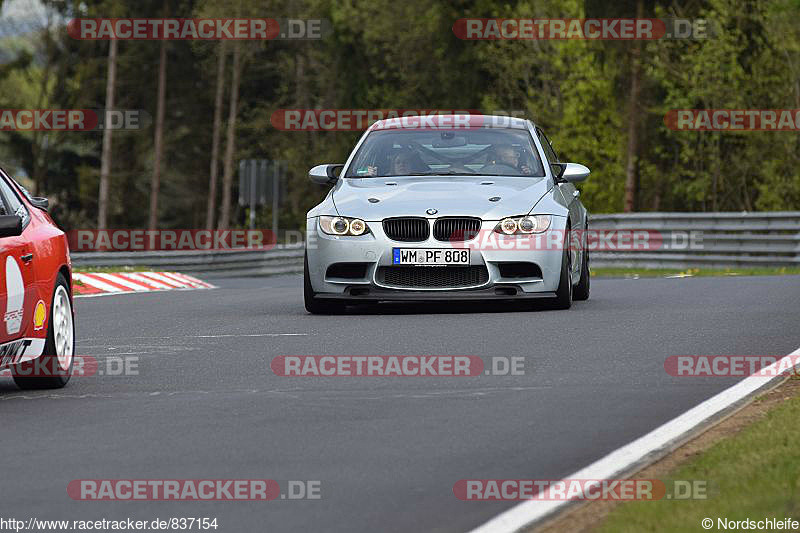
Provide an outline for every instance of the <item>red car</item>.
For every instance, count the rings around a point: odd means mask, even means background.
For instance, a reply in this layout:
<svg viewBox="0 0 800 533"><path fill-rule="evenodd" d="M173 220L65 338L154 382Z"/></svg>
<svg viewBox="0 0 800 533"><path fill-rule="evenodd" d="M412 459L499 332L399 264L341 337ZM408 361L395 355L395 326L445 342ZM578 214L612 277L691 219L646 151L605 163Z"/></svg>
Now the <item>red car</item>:
<svg viewBox="0 0 800 533"><path fill-rule="evenodd" d="M9 367L16 385L24 389L60 388L66 385L72 372L75 336L72 291L71 264L66 236L56 225L47 211L48 201L43 198L34 198L0 168L0 309L4 314L0 329L0 371Z"/></svg>

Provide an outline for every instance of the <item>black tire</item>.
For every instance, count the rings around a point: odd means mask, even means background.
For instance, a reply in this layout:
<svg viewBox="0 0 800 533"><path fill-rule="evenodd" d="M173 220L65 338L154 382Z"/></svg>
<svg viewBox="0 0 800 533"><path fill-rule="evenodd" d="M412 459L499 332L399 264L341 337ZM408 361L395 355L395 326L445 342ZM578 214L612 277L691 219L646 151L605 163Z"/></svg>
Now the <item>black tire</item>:
<svg viewBox="0 0 800 533"><path fill-rule="evenodd" d="M578 283L573 290L573 300L579 301L588 300L590 293L590 273L588 264L589 262L589 252L584 249L581 264L581 275Z"/></svg>
<svg viewBox="0 0 800 533"><path fill-rule="evenodd" d="M304 302L306 310L312 314L335 314L341 312L344 308L344 303L337 301L328 301L320 299L316 297L310 281L307 252L304 257Z"/></svg>
<svg viewBox="0 0 800 533"><path fill-rule="evenodd" d="M552 309L570 309L573 297L573 287L571 279L571 253L569 249L569 229L567 233L565 240L565 247L562 254L562 258L560 278L559 284L556 293L556 297L552 302Z"/></svg>
<svg viewBox="0 0 800 533"><path fill-rule="evenodd" d="M50 319L43 354L36 360L18 365L12 370L13 379L19 388L30 390L52 389L63 388L69 381L74 367L75 341L74 317L72 313L72 299L69 284L60 272L57 277L50 308ZM59 362L54 329L56 320L55 305L56 297L62 294L59 288L65 291L72 332L71 340L72 346L72 356L69 361L68 368L63 368Z"/></svg>

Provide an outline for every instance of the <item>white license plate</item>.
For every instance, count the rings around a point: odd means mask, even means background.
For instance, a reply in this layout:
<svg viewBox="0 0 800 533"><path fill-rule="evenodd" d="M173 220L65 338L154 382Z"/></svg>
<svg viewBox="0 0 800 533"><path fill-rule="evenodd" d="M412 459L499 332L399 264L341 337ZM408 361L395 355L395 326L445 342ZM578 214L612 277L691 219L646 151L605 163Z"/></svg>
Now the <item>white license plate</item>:
<svg viewBox="0 0 800 533"><path fill-rule="evenodd" d="M454 265L469 265L470 261L470 249L435 249L413 248L393 248L393 264L398 265L441 265L445 266Z"/></svg>

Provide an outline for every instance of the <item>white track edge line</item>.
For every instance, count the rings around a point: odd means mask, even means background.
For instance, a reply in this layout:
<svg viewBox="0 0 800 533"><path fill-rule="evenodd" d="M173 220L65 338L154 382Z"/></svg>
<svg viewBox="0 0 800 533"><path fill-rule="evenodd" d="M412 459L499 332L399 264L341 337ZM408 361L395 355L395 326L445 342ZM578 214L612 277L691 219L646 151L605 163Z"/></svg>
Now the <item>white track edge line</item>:
<svg viewBox="0 0 800 533"><path fill-rule="evenodd" d="M652 463L686 440L719 420L720 416L761 392L788 379L784 374L772 377L751 376L744 379L648 433L565 478L570 479L610 479L635 467L641 468ZM571 503L583 503L584 500L531 500L525 501L498 515L471 531L471 533L513 533L533 526L547 519L552 519L557 511ZM800 355L800 348L762 370L766 373L781 367L780 363L788 358L791 364L793 358Z"/></svg>

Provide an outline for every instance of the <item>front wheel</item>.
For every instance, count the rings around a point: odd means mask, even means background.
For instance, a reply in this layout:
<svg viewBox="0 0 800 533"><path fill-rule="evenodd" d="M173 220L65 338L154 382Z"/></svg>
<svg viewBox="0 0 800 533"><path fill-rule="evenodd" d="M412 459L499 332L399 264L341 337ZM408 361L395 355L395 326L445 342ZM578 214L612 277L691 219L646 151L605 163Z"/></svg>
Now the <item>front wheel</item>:
<svg viewBox="0 0 800 533"><path fill-rule="evenodd" d="M553 309L570 309L573 298L573 288L571 276L571 253L567 244L568 242L569 232L567 232L567 238L565 238L565 247L563 252L559 284L556 293L556 297L552 304Z"/></svg>
<svg viewBox="0 0 800 533"><path fill-rule="evenodd" d="M75 339L74 322L69 286L64 276L60 272L57 278L50 309L51 315L49 323L46 341L43 353L38 359L17 365L12 372L15 383L20 389L52 389L64 387L69 381L73 368Z"/></svg>
<svg viewBox="0 0 800 533"><path fill-rule="evenodd" d="M590 293L590 273L588 264L589 262L589 252L585 249L582 254L583 256L581 263L581 275L578 284L574 287L573 294L573 300L588 300Z"/></svg>

